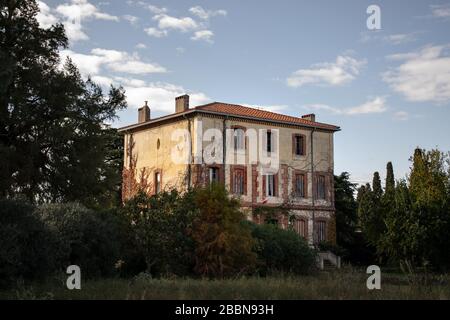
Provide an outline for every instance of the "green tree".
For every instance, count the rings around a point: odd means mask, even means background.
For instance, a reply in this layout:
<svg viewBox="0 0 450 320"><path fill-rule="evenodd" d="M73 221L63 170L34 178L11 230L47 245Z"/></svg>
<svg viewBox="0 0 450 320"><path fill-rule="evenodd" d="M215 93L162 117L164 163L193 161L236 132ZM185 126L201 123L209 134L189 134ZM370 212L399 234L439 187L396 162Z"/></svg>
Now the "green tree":
<svg viewBox="0 0 450 320"><path fill-rule="evenodd" d="M307 273L313 269L315 265L315 254L314 250L310 248L306 240L298 235L294 230L284 230L273 224L265 224L257 225L253 223L249 223L252 230L252 235L256 240L256 244L255 248L258 255L260 273L265 274L273 272L287 272L297 274L303 274Z"/></svg>
<svg viewBox="0 0 450 320"><path fill-rule="evenodd" d="M240 205L239 200L230 198L224 187L213 183L212 185L196 190L195 197L195 201L196 205L199 209L199 215L195 217L192 227L191 235L195 245L195 272L200 275L218 277L228 276L245 273L252 271L256 262L256 256L252 249L254 245L254 241L251 235L250 230L246 225L241 222L245 220L244 214L240 211Z"/></svg>
<svg viewBox="0 0 450 320"><path fill-rule="evenodd" d="M40 28L36 18L38 7L35 0L26 1L12 0L4 3L0 8L0 154L2 167L0 171L0 196L11 197L17 194L23 194L33 202L60 201L73 201L78 200L90 206L100 206L105 193L116 187L118 173L109 169L107 158L112 137L110 129L105 128L105 122L113 120L117 111L126 106L123 89L111 87L107 96L90 80L84 81L75 66L68 59L60 69L59 49L68 47L63 25L58 24L47 29Z"/></svg>
<svg viewBox="0 0 450 320"><path fill-rule="evenodd" d="M395 191L395 181L393 167L392 162L388 162L386 168L386 178L385 189L385 193L393 194Z"/></svg>
<svg viewBox="0 0 450 320"><path fill-rule="evenodd" d="M197 212L194 201L192 190L182 195L175 190L168 192L161 192L156 195L150 196L143 192L139 192L136 196L126 202L122 210L123 214L128 217L137 250L144 259L146 266L146 271L154 275L175 274L182 275L187 273L192 269L193 253L193 242L188 233L192 226L193 217Z"/></svg>
<svg viewBox="0 0 450 320"><path fill-rule="evenodd" d="M380 177L379 172L375 172L373 176L372 188L373 194L376 199L381 199L383 192L381 184L381 180Z"/></svg>
<svg viewBox="0 0 450 320"><path fill-rule="evenodd" d="M358 221L357 216L357 205L354 196L356 185L350 182L350 176L348 172L343 172L338 176L334 176L335 200L335 209L337 237L337 244L345 249L349 250L353 246L355 239L355 232Z"/></svg>

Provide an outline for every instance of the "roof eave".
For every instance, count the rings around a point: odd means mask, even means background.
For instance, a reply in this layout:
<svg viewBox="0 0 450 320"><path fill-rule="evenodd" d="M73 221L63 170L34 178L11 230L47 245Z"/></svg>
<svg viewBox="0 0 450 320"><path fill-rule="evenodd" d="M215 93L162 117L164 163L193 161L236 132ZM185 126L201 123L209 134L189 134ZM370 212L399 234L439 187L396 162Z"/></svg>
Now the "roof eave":
<svg viewBox="0 0 450 320"><path fill-rule="evenodd" d="M265 122L290 125L302 127L314 128L327 131L332 131L334 132L341 131L340 127L330 125L330 128L325 128L319 125L310 124L306 123L298 123L287 121L276 120L263 118L252 117L248 116L231 114L220 112L215 111L194 109L189 110L178 114L173 114L161 117L143 123L139 123L123 127L118 129L119 132L125 132L143 127L166 120L168 120L180 117L184 117L191 114L196 113L210 114L214 115L218 115L226 117L238 118L250 120L264 121Z"/></svg>

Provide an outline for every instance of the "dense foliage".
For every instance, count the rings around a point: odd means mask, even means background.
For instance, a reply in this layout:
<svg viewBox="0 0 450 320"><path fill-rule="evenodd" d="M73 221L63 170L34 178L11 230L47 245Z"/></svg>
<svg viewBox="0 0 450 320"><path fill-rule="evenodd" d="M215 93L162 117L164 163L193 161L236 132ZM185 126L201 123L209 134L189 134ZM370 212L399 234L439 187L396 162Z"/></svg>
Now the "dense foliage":
<svg viewBox="0 0 450 320"><path fill-rule="evenodd" d="M449 155L436 150L426 151L418 148L411 159L412 165L410 174L406 180L399 180L395 186L392 164L388 163L387 168L386 183L384 191L378 192L368 186L359 189L359 212L365 235L376 248L381 261L388 259L393 262L417 266L431 266L435 269L445 269L450 267L450 253L448 246L450 239L450 201L449 183L450 179L449 162ZM374 184L378 190L376 179L374 177Z"/></svg>
<svg viewBox="0 0 450 320"><path fill-rule="evenodd" d="M25 195L31 202L56 202L79 201L89 206L103 207L109 205L117 199L118 185L120 178L120 166L112 163L122 161L111 152L121 146L121 142L117 143L117 131L109 128L105 123L115 118L116 112L126 106L123 89L111 87L107 95L91 80L83 80L79 72L70 60L60 62L59 49L67 47L67 39L62 25L58 24L46 29L40 28L36 18L38 7L35 0L25 1L12 0L3 3L0 8L0 155L1 162L0 179L0 197L13 197L18 194Z"/></svg>
<svg viewBox="0 0 450 320"><path fill-rule="evenodd" d="M259 262L258 266L260 271L264 274L276 272L282 272L298 274L303 274L307 273L313 269L315 265L315 252L309 246L307 242L291 229L284 230L273 224L267 224L257 225L252 223L252 236L257 240L256 247Z"/></svg>

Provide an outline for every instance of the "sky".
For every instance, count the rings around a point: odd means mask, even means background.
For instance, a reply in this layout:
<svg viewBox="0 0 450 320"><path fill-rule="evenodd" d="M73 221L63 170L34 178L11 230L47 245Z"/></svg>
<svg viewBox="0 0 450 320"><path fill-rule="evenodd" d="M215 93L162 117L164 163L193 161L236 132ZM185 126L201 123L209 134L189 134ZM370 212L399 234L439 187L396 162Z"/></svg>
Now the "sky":
<svg viewBox="0 0 450 320"><path fill-rule="evenodd" d="M338 125L343 129L335 134L335 174L348 171L354 183L370 182L374 171L379 171L384 180L386 163L392 160L397 179L404 178L410 169L409 159L416 147L450 151L450 1L365 0L265 1L250 0L242 1L142 1L47 0L39 2L40 12L37 18L44 29L59 21L65 25L70 47L60 52L62 57L71 57L84 77L90 77L105 89L111 84L124 86L129 106L112 125L119 127L137 122L137 110L147 99L153 118L174 112L174 98L185 93L190 94L191 106L217 101L247 105L295 116L313 112L317 121ZM379 29L368 28L367 20L372 21L373 11L366 12L370 5L377 5L380 10Z"/></svg>

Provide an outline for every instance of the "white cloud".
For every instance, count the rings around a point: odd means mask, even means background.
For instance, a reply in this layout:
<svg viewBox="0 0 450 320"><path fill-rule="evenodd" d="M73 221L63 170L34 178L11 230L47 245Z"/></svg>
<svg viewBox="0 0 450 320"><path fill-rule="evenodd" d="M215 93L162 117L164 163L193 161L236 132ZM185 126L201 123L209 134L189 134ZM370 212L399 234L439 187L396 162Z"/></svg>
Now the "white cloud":
<svg viewBox="0 0 450 320"><path fill-rule="evenodd" d="M167 36L168 34L167 30L160 30L156 28L150 27L143 30L150 36L156 37L159 38Z"/></svg>
<svg viewBox="0 0 450 320"><path fill-rule="evenodd" d="M49 6L45 3L41 1L36 2L38 3L39 11L36 17L37 20L40 26L41 27L46 29L57 23L58 23L58 19L52 12Z"/></svg>
<svg viewBox="0 0 450 320"><path fill-rule="evenodd" d="M449 18L450 16L450 4L444 4L440 5L431 5L430 7L433 17L440 18Z"/></svg>
<svg viewBox="0 0 450 320"><path fill-rule="evenodd" d="M429 101L437 103L448 103L450 100L450 57L448 53L449 45L445 46L428 46L416 52L387 57L392 59L405 61L397 67L383 74L383 80L390 85L391 89L401 94L409 101L422 102Z"/></svg>
<svg viewBox="0 0 450 320"><path fill-rule="evenodd" d="M405 121L409 119L409 114L407 112L403 111L399 111L394 113L394 119L400 121Z"/></svg>
<svg viewBox="0 0 450 320"><path fill-rule="evenodd" d="M50 8L47 4L41 1L38 1L40 11L37 15L37 20L42 28L48 28L53 24L59 22L63 23L68 38L70 42L73 42L90 39L83 29L82 21L96 19L100 20L119 21L118 17L100 11L97 7L85 0L71 0L70 3L66 3L59 5L54 9Z"/></svg>
<svg viewBox="0 0 450 320"><path fill-rule="evenodd" d="M378 96L368 100L368 101L360 105L351 107L343 108L334 107L327 105L321 104L317 104L307 105L303 107L309 110L320 111L325 111L333 114L354 116L353 115L367 114L382 113L387 110L386 102L386 98Z"/></svg>
<svg viewBox="0 0 450 320"><path fill-rule="evenodd" d="M185 48L181 47L177 47L176 50L178 54L182 54L186 51Z"/></svg>
<svg viewBox="0 0 450 320"><path fill-rule="evenodd" d="M208 30L199 30L201 31L196 31L192 37L190 38L195 41L202 40L211 43L213 42L212 38L214 35L214 33L212 31Z"/></svg>
<svg viewBox="0 0 450 320"><path fill-rule="evenodd" d="M138 49L144 49L148 47L143 43L138 43L135 47Z"/></svg>
<svg viewBox="0 0 450 320"><path fill-rule="evenodd" d="M136 54L131 55L126 52L114 50L111 50L96 48L91 50L91 54L82 54L74 52L70 50L65 50L61 51L62 62L64 62L66 57L70 57L79 69L81 74L86 77L89 75L100 75L102 67L106 68L108 70L122 73L135 74L161 73L166 72L165 68L157 64L144 62L140 60L139 56Z"/></svg>
<svg viewBox="0 0 450 320"><path fill-rule="evenodd" d="M145 7L153 13L158 14L162 14L167 12L168 10L164 7L159 7L152 5L148 5Z"/></svg>
<svg viewBox="0 0 450 320"><path fill-rule="evenodd" d="M165 68L160 66L157 64L146 63L138 60L128 60L126 61L120 61L116 63L109 64L108 66L111 70L119 72L134 74L141 74L158 73L162 73L167 72Z"/></svg>
<svg viewBox="0 0 450 320"><path fill-rule="evenodd" d="M90 3L86 0L71 0L71 4L67 3L57 6L56 11L69 20L73 20L80 21L89 18L93 18L102 20L106 20L119 21L119 17L102 12L96 7Z"/></svg>
<svg viewBox="0 0 450 320"><path fill-rule="evenodd" d="M139 20L139 18L135 16L131 15L127 15L129 14L122 16L124 20L128 21L131 25L136 25Z"/></svg>
<svg viewBox="0 0 450 320"><path fill-rule="evenodd" d="M145 100L149 101L149 105L152 110L165 112L169 113L173 113L175 108L175 103L174 101L175 97L185 94L187 91L190 96L190 105L193 106L199 105L211 102L211 99L201 92L190 92L182 87L166 83L149 83L144 86L124 86L126 93L128 105L133 108L140 108Z"/></svg>
<svg viewBox="0 0 450 320"><path fill-rule="evenodd" d="M386 103L386 99L383 97L375 97L374 99L367 101L367 102L355 107L347 108L349 109L344 109L344 114L351 115L365 114L378 113L382 113L386 111L387 110Z"/></svg>
<svg viewBox="0 0 450 320"><path fill-rule="evenodd" d="M292 73L290 77L287 78L287 85L293 87L300 87L307 84L324 84L334 86L338 86L352 81L359 73L362 67L366 64L366 60L357 60L350 56L346 55L342 55L337 57L335 62L331 63L321 63L312 65L309 69L300 69Z"/></svg>
<svg viewBox="0 0 450 320"><path fill-rule="evenodd" d="M211 17L218 16L225 16L227 15L227 11L222 9L218 10L206 10L200 6L194 6L196 7L192 7L188 10L194 15L195 15L201 19L206 20L207 20Z"/></svg>
<svg viewBox="0 0 450 320"><path fill-rule="evenodd" d="M166 14L159 14L155 16L154 15L153 19L158 21L158 27L161 29L172 29L177 30L182 32L186 32L194 30L198 28L198 25L196 21L189 17L178 18L176 17L170 16Z"/></svg>

